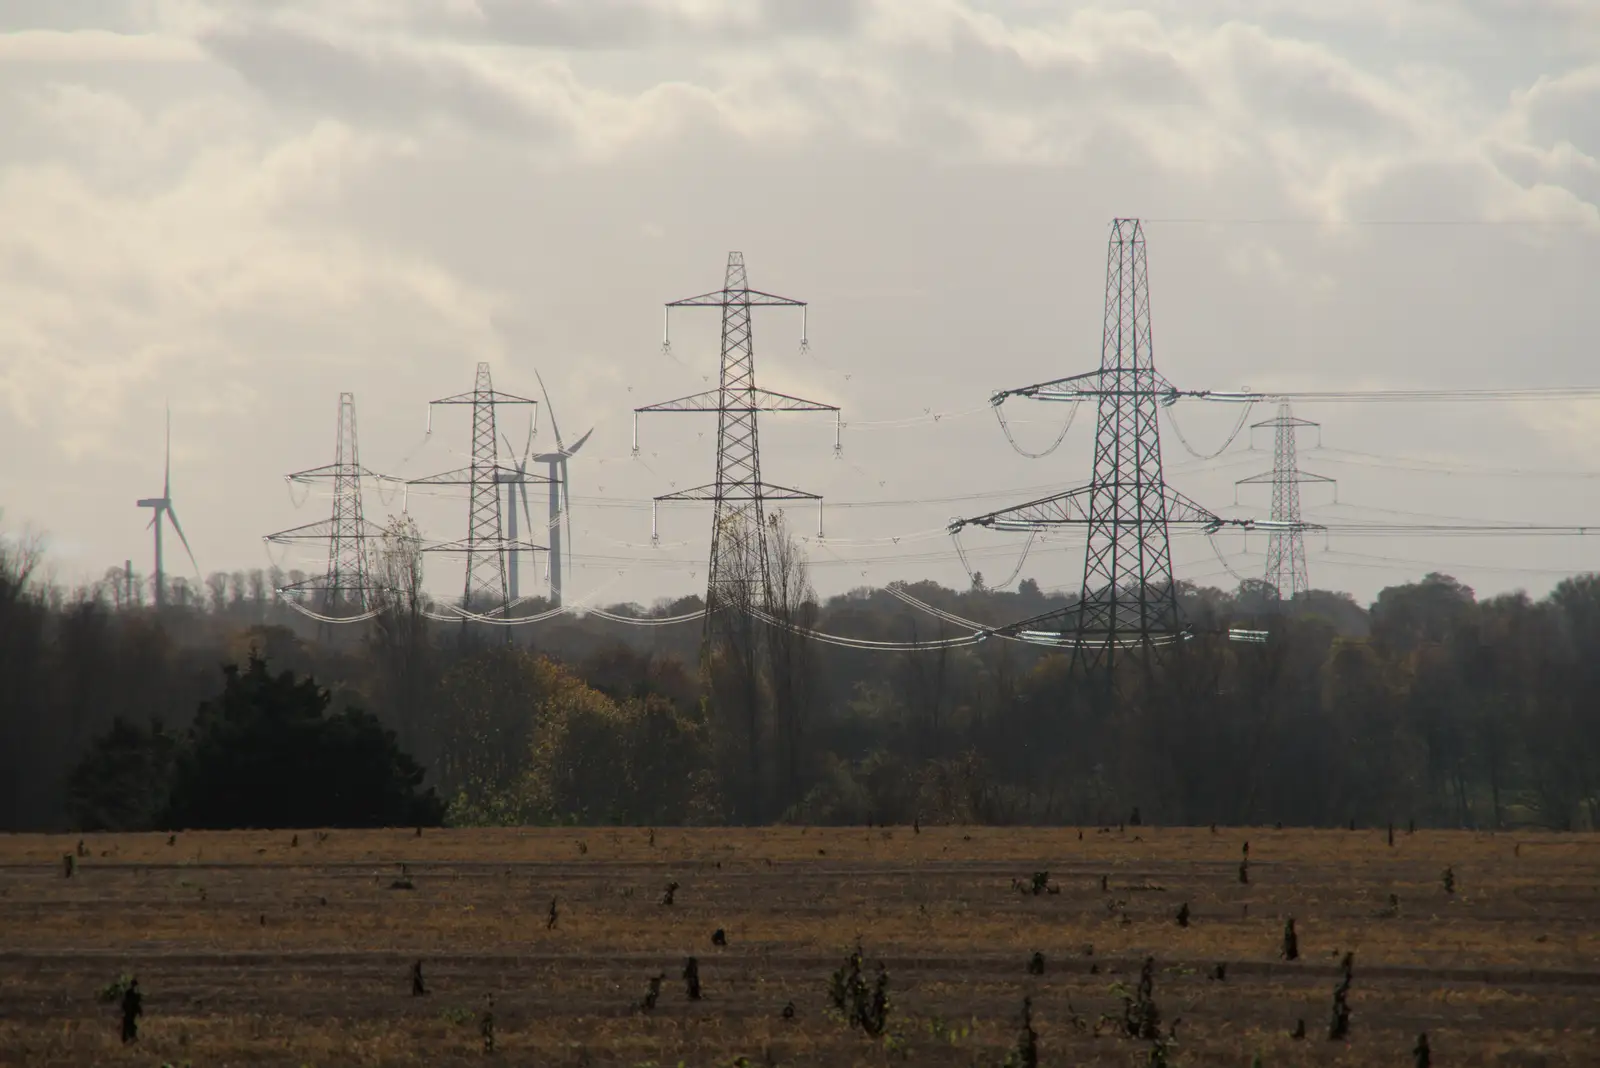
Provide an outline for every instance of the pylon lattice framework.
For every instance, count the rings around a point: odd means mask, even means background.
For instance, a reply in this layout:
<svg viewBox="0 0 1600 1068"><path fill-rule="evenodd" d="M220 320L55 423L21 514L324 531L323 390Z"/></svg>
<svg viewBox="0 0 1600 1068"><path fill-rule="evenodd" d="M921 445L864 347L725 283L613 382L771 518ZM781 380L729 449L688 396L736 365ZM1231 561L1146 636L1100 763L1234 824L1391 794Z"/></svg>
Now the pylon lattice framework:
<svg viewBox="0 0 1600 1068"><path fill-rule="evenodd" d="M321 576L281 588L282 593L303 592L311 595L322 613L329 616L360 613L368 608L371 590L368 575L368 539L382 532L363 518L361 479L379 477L360 465L354 394L346 391L340 394L335 463L286 475L289 481L308 485L331 480L334 488L330 518L268 535L265 540L278 544L324 541L328 542L327 568Z"/></svg>
<svg viewBox="0 0 1600 1068"><path fill-rule="evenodd" d="M499 463L495 409L501 404L536 405L536 401L494 390L488 362L479 362L474 390L429 402L433 405L471 405L473 418L471 466L408 481L408 485L464 485L469 487L468 529L465 539L428 546L426 552L466 553L462 607L469 608L476 604L503 612L510 606L507 572L507 553L546 550L545 546L505 537L500 487L508 483L542 484L551 480Z"/></svg>
<svg viewBox="0 0 1600 1068"><path fill-rule="evenodd" d="M1299 485L1306 482L1335 484L1336 480L1300 470L1297 463L1296 435L1298 427L1316 427L1320 424L1293 416L1290 403L1280 403L1275 418L1252 424L1252 429L1271 427L1275 430L1273 470L1238 480L1235 485L1271 483L1272 487L1271 518L1272 523L1264 579L1274 587L1280 599L1291 598L1310 589L1303 534L1305 529L1322 529L1302 522Z"/></svg>
<svg viewBox="0 0 1600 1068"><path fill-rule="evenodd" d="M950 524L953 532L972 524L1003 530L1038 530L1080 525L1088 528L1082 594L1071 606L1001 628L1004 632L1072 647L1074 660L1092 669L1113 666L1120 650L1135 648L1148 652L1181 639L1185 627L1172 578L1169 527L1177 523L1215 529L1226 521L1165 484L1160 449L1157 403L1174 389L1154 366L1145 238L1139 219L1118 219L1113 221L1108 247L1101 365L1098 370L995 394L995 405L1012 395L1072 402L1097 400L1094 470L1089 486Z"/></svg>
<svg viewBox="0 0 1600 1068"><path fill-rule="evenodd" d="M711 635L717 612L729 605L763 607L769 602L771 590L767 553L765 503L774 500L821 500L820 495L765 482L761 475L757 414L764 411L839 411L839 407L778 393L757 387L753 354L752 309L758 307L806 307L805 302L750 289L742 252L729 252L723 289L666 304L667 309L693 307L719 307L722 313L719 387L713 390L635 409L636 414L656 412L717 412L718 424L716 479L713 483L656 497L657 501L713 501L714 511L706 597L706 634Z"/></svg>

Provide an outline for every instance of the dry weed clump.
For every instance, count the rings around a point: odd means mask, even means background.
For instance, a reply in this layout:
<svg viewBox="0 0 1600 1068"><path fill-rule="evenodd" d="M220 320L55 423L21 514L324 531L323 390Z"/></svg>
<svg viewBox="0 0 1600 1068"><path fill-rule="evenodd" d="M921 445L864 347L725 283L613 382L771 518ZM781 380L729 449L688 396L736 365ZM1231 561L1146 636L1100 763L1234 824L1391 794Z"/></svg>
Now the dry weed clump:
<svg viewBox="0 0 1600 1068"><path fill-rule="evenodd" d="M494 995L491 993L487 995L485 1009L481 1015L479 1028L483 1051L485 1055L494 1054L496 1039L495 1034Z"/></svg>
<svg viewBox="0 0 1600 1068"><path fill-rule="evenodd" d="M1341 982L1335 987L1328 1038L1332 1041L1338 1041L1346 1039L1349 1033L1351 1014L1347 998L1353 978L1353 953L1346 953L1341 965Z"/></svg>
<svg viewBox="0 0 1600 1068"><path fill-rule="evenodd" d="M424 981L422 963L421 959L416 959L410 970L411 995L415 997L426 996L429 992Z"/></svg>
<svg viewBox="0 0 1600 1068"><path fill-rule="evenodd" d="M135 978L124 993L121 1006L121 1042L127 1044L138 1039L138 1018L143 1014L142 997L138 987L138 982Z"/></svg>
<svg viewBox="0 0 1600 1068"><path fill-rule="evenodd" d="M1046 871L1035 871L1027 883L1015 878L1012 879L1012 889L1017 892L1034 896L1039 896L1043 894L1057 895L1061 892L1059 886L1050 883L1050 873Z"/></svg>
<svg viewBox="0 0 1600 1068"><path fill-rule="evenodd" d="M1038 1068L1039 1060L1038 1035L1032 1024L1032 997L1024 997L1021 1013L1020 1026L1015 1044L1004 1061L1003 1068Z"/></svg>
<svg viewBox="0 0 1600 1068"><path fill-rule="evenodd" d="M685 983L687 999L691 1001L699 1001L702 996L698 961L696 957L690 955L686 960L681 973Z"/></svg>
<svg viewBox="0 0 1600 1068"><path fill-rule="evenodd" d="M656 1008L660 994L661 985L665 978L665 973L659 973L649 979L646 993L639 1004L639 1010L644 1013L650 1013Z"/></svg>
<svg viewBox="0 0 1600 1068"><path fill-rule="evenodd" d="M869 1036L881 1036L886 1032L891 1009L889 994L890 979L885 965L879 962L874 983L869 987L862 973L863 955L859 942L842 966L830 976L828 994L835 1011L842 1016L848 1025L859 1028Z"/></svg>

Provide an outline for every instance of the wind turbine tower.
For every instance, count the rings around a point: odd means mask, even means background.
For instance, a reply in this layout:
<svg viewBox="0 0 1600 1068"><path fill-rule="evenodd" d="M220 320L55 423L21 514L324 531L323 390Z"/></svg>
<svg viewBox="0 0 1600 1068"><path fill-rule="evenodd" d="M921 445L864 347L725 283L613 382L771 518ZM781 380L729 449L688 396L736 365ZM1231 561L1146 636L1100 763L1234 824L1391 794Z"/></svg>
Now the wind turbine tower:
<svg viewBox="0 0 1600 1068"><path fill-rule="evenodd" d="M198 573L198 565L180 525L173 503L170 485L170 407L166 415L166 438L163 493L160 497L139 499L136 503L137 507L152 509L154 513L149 527L154 529L154 602L158 610L165 606L165 580L163 550L163 519L170 521Z"/></svg>
<svg viewBox="0 0 1600 1068"><path fill-rule="evenodd" d="M555 451L538 454L533 460L547 465L549 482L548 495L549 523L549 578L550 598L553 608L562 605L563 521L566 525L567 551L571 551L570 499L568 458L577 453L593 433L593 427L569 447L563 443L552 404L542 378L536 372L549 416L556 446ZM522 492L526 503L526 489Z"/></svg>

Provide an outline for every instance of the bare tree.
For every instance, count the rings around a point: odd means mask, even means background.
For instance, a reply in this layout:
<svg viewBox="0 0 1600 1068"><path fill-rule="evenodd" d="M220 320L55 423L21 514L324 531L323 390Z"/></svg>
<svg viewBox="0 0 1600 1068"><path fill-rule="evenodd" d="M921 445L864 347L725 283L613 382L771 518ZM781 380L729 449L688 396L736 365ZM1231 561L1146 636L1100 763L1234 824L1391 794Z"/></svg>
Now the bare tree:
<svg viewBox="0 0 1600 1068"><path fill-rule="evenodd" d="M751 516L742 510L726 515L722 539L722 578L707 623L707 639L702 669L709 695L715 757L725 796L733 807L732 815L738 822L757 823L763 819L763 754L767 705L762 676L764 628L753 613L769 600L762 586L762 560L765 530L750 530Z"/></svg>
<svg viewBox="0 0 1600 1068"><path fill-rule="evenodd" d="M800 799L807 730L816 698L817 662L815 644L804 631L814 630L818 611L815 592L810 584L808 565L780 510L769 518L767 541L770 588L767 611L778 623L767 628L767 648L777 760L781 781L780 811Z"/></svg>
<svg viewBox="0 0 1600 1068"><path fill-rule="evenodd" d="M229 583L229 577L226 573L214 572L206 578L206 584L210 597L210 609L213 614L219 615L223 614L227 606L227 599Z"/></svg>
<svg viewBox="0 0 1600 1068"><path fill-rule="evenodd" d="M403 747L415 754L424 755L418 720L430 664L430 643L426 613L429 603L423 588L424 573L421 534L412 518L390 516L378 540L368 567L374 586L371 606L377 613L369 640L390 708L394 710Z"/></svg>

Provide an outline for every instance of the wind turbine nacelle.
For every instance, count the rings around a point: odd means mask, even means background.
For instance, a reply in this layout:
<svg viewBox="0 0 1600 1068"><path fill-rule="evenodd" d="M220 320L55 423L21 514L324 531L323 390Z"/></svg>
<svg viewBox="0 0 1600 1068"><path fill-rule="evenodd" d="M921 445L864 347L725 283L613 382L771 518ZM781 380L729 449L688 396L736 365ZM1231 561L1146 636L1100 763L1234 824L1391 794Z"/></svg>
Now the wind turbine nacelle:
<svg viewBox="0 0 1600 1068"><path fill-rule="evenodd" d="M154 508L165 507L168 503L167 498L147 498L136 501L136 507L147 507Z"/></svg>

